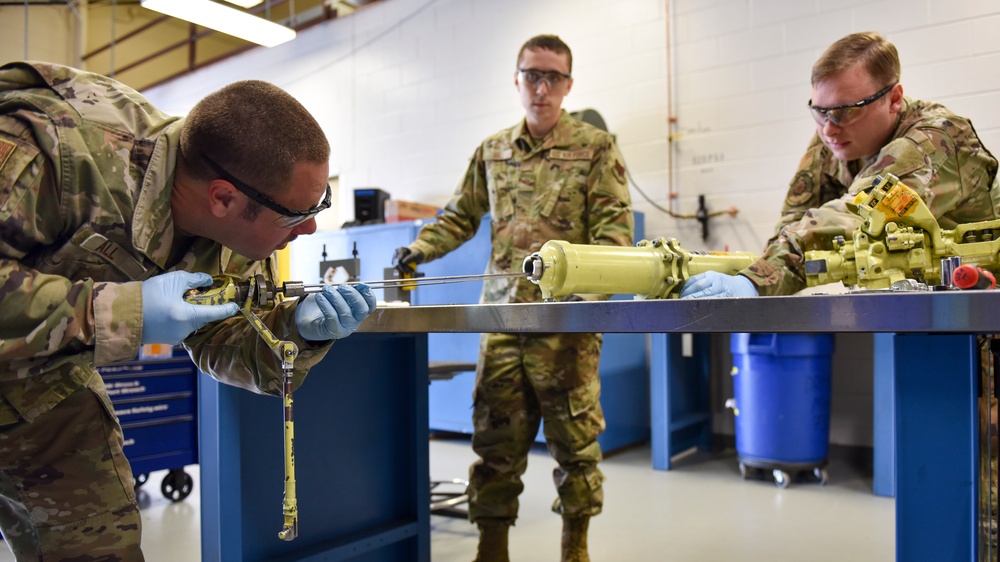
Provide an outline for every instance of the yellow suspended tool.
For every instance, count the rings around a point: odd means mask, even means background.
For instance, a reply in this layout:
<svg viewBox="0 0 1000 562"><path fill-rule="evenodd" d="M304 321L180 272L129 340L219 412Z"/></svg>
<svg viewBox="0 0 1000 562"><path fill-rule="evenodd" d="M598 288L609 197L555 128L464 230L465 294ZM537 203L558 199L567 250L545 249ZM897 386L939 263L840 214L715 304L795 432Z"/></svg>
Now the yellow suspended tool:
<svg viewBox="0 0 1000 562"><path fill-rule="evenodd" d="M298 351L296 343L278 339L253 311L253 307L263 308L274 301L279 291L287 297L301 296L321 289L322 285L307 286L299 282L286 282L278 289L261 274L256 274L251 282L230 276L215 276L210 287L190 291L184 298L188 302L195 304L221 304L235 302L241 307L240 311L265 342L274 352L281 362L283 375L282 388L285 466L283 509L283 526L277 537L289 542L297 537L298 528L294 451L293 384L294 364Z"/></svg>

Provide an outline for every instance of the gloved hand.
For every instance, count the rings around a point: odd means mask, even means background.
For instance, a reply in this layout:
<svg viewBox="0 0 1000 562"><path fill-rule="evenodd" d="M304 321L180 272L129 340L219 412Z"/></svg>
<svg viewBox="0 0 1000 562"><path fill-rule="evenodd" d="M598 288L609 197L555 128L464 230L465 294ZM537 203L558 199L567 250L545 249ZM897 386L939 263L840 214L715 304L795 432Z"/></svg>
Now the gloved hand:
<svg viewBox="0 0 1000 562"><path fill-rule="evenodd" d="M392 265L402 274L412 274L413 272L411 265L414 266L420 263L424 260L424 254L418 250L414 250L407 246L396 248L392 261Z"/></svg>
<svg viewBox="0 0 1000 562"><path fill-rule="evenodd" d="M152 277L142 282L142 324L141 344L159 343L175 345L180 343L188 336L208 323L226 318L238 312L239 308L236 303L213 305L190 304L183 300L184 293L192 289L212 285L212 277L206 273L192 273L184 271L174 271Z"/></svg>
<svg viewBox="0 0 1000 562"><path fill-rule="evenodd" d="M728 275L713 271L708 271L693 276L685 283L680 294L681 298L732 297L754 297L759 296L755 285L747 278L741 275Z"/></svg>
<svg viewBox="0 0 1000 562"><path fill-rule="evenodd" d="M344 338L354 332L360 324L376 307L376 299L370 288L364 284L358 284L353 287L348 285L325 285L321 292L310 294L302 298L297 305L295 313L295 322L300 334L304 339L312 341L321 341Z"/></svg>

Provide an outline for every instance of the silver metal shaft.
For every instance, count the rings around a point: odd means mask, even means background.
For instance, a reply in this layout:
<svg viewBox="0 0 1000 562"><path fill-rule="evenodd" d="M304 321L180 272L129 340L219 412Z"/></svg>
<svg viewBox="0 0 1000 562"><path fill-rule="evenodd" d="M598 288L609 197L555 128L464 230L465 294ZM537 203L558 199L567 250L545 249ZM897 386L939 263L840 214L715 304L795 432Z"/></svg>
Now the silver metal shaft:
<svg viewBox="0 0 1000 562"><path fill-rule="evenodd" d="M504 278L529 277L525 272L511 273L465 275L430 277L420 277L401 279L392 279L348 282L343 284L352 285L364 284L374 289L409 287L424 285L432 285L478 281L488 279ZM325 284L295 284L295 294L307 294L321 291ZM286 287L278 289L283 291L290 292L291 286L286 283Z"/></svg>
<svg viewBox="0 0 1000 562"><path fill-rule="evenodd" d="M421 277L402 279L392 279L369 281L349 282L345 284L351 285L364 284L374 288L387 288L410 287L417 285L432 285L478 281L488 279L523 277L527 278L527 274L521 272L516 273L509 273L466 275L431 277Z"/></svg>

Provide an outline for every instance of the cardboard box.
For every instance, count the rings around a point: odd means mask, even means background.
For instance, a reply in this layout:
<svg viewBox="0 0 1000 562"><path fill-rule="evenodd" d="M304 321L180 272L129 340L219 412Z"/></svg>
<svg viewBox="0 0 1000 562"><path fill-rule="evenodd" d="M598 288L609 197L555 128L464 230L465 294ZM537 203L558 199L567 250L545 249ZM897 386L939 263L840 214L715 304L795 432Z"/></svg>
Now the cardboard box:
<svg viewBox="0 0 1000 562"><path fill-rule="evenodd" d="M429 218L435 217L441 209L435 206L391 199L385 201L385 222L390 223L407 221L416 219Z"/></svg>

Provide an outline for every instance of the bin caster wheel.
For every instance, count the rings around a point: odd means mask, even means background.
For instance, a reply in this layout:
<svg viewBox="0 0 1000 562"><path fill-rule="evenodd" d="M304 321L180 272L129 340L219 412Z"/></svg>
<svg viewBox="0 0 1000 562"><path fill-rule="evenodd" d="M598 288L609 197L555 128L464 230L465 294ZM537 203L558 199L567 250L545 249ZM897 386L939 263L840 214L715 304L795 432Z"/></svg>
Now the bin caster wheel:
<svg viewBox="0 0 1000 562"><path fill-rule="evenodd" d="M746 480L747 478L748 469L746 465L742 462L739 463L739 468L741 479Z"/></svg>
<svg viewBox="0 0 1000 562"><path fill-rule="evenodd" d="M824 468L816 467L813 471L814 476L816 477L818 481L821 486L825 486L828 480L828 473Z"/></svg>
<svg viewBox="0 0 1000 562"><path fill-rule="evenodd" d="M135 475L134 480L134 489L138 489L148 481L149 475L148 473L143 473Z"/></svg>
<svg viewBox="0 0 1000 562"><path fill-rule="evenodd" d="M791 478L789 473L779 469L774 469L772 473L776 486L782 489L787 488L791 482Z"/></svg>
<svg viewBox="0 0 1000 562"><path fill-rule="evenodd" d="M173 502L177 502L183 500L191 493L193 486L193 481L192 477L182 470L171 470L163 479L161 486L161 491L165 497Z"/></svg>

